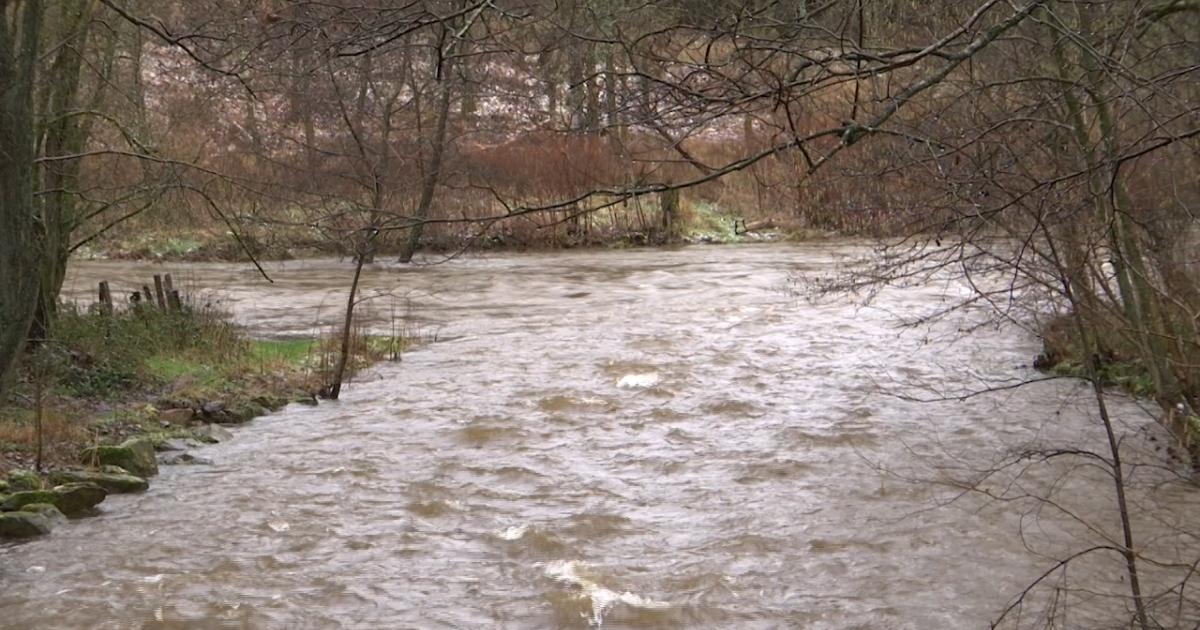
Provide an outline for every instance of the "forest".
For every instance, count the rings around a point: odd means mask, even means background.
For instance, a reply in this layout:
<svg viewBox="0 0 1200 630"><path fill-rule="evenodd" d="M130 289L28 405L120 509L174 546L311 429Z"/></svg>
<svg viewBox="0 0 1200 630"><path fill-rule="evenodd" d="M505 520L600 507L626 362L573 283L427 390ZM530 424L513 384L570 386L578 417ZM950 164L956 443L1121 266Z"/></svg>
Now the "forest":
<svg viewBox="0 0 1200 630"><path fill-rule="evenodd" d="M1039 339L1042 374L1085 381L1107 445L1097 453L1119 512L1119 532L1108 547L1121 560L1131 628L1168 627L1138 580L1141 558L1125 496L1120 432L1109 412L1114 387L1146 403L1170 442L1171 468L1195 478L1200 470L1200 4L1192 0L0 0L0 405L40 415L49 362L80 361L44 350L88 334L95 354L109 342L62 293L74 265L95 258L251 262L269 283L268 260L336 257L346 270L339 338L328 340L320 382L287 385L267 409L311 393L337 399L345 371L381 357L399 350L354 334L361 276L379 262L413 266L485 251L637 250L721 241L854 239L875 248L854 270L812 283L819 294L868 295L949 276L968 288L964 297L931 318L982 308L991 324L1016 326ZM207 321L188 334L208 338L227 324ZM232 343L241 361L269 350ZM1194 607L1186 581L1167 591ZM146 325L167 344L176 333Z"/></svg>

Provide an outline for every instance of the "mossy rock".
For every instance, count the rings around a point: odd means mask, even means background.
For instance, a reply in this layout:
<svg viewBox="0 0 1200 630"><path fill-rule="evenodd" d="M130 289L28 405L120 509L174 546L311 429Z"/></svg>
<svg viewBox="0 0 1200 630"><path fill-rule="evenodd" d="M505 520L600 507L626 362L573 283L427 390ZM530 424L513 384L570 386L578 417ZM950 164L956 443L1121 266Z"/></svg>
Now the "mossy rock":
<svg viewBox="0 0 1200 630"><path fill-rule="evenodd" d="M310 406L316 406L320 403L315 395L306 393L292 397L290 402Z"/></svg>
<svg viewBox="0 0 1200 630"><path fill-rule="evenodd" d="M234 425L243 424L264 413L265 408L251 401L240 400L228 405L222 402L206 404L204 415L208 422L225 425Z"/></svg>
<svg viewBox="0 0 1200 630"><path fill-rule="evenodd" d="M55 504L58 497L55 492L48 490L28 490L14 493L7 496L0 505L0 511L8 512L23 510L26 505L45 503Z"/></svg>
<svg viewBox="0 0 1200 630"><path fill-rule="evenodd" d="M30 512L40 514L46 517L50 522L52 526L56 526L67 521L67 517L55 505L48 503L37 503L24 506L21 512Z"/></svg>
<svg viewBox="0 0 1200 630"><path fill-rule="evenodd" d="M192 432L193 437L198 441L209 444L221 442L231 439L233 435L230 431L217 424L209 424L195 428Z"/></svg>
<svg viewBox="0 0 1200 630"><path fill-rule="evenodd" d="M260 406L265 410L272 411L277 410L285 406L288 401L285 396L268 394L263 394L250 399L253 403Z"/></svg>
<svg viewBox="0 0 1200 630"><path fill-rule="evenodd" d="M73 482L57 486L52 490L57 499L52 503L66 515L70 517L85 515L106 498L108 492L97 484L88 482Z"/></svg>
<svg viewBox="0 0 1200 630"><path fill-rule="evenodd" d="M113 494L138 492L145 491L149 485L146 479L123 472L119 473L73 470L63 470L50 473L51 483L61 484L76 483L92 483ZM111 467L122 471L119 467Z"/></svg>
<svg viewBox="0 0 1200 630"><path fill-rule="evenodd" d="M39 475L33 471L22 469L15 469L8 472L7 481L10 491L17 491L37 490L43 487L42 481Z"/></svg>
<svg viewBox="0 0 1200 630"><path fill-rule="evenodd" d="M239 422L246 422L267 412L267 406L261 404L255 401L239 401L233 405L231 409L228 410L229 414L238 419Z"/></svg>
<svg viewBox="0 0 1200 630"><path fill-rule="evenodd" d="M0 505L0 511L8 512L15 511L28 511L30 505L41 504L51 504L67 516L79 516L87 513L97 504L104 500L107 493L104 489L93 483L68 483L49 490L38 490L17 492L5 498Z"/></svg>
<svg viewBox="0 0 1200 630"><path fill-rule="evenodd" d="M46 534L51 531L53 524L49 518L43 514L37 512L24 511L0 512L0 538L28 538Z"/></svg>
<svg viewBox="0 0 1200 630"><path fill-rule="evenodd" d="M85 449L82 454L83 463L94 466L117 466L136 476L145 477L156 475L158 471L154 447L152 441L146 438L133 438L117 446L96 446Z"/></svg>
<svg viewBox="0 0 1200 630"><path fill-rule="evenodd" d="M1 495L10 491L10 486L7 480L3 479L0 479L0 495Z"/></svg>

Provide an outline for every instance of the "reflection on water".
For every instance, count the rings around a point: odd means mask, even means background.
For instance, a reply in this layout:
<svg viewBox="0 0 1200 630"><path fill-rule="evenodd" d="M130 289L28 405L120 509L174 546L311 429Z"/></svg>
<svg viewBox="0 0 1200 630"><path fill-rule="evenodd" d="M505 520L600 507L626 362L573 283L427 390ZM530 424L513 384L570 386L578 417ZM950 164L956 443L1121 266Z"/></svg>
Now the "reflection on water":
<svg viewBox="0 0 1200 630"><path fill-rule="evenodd" d="M793 274L821 273L862 250L852 243L488 256L418 267L371 266L364 279L366 291L380 296L366 314L371 325L384 330L405 307L443 339L372 371L331 404L290 407L239 429L235 440L202 449L213 467L167 467L147 494L110 497L101 516L76 522L41 540L0 548L0 628L985 628L1025 585L1060 558L1117 531L1105 478L1097 469L1056 467L998 476L985 487L1010 498L1027 493L1055 501L988 501L957 486L1026 444L1095 446L1100 437L1083 388L1056 381L959 402L920 404L893 395L957 392L984 382L1025 377L1038 344L1020 332L982 328L960 340L961 318L907 331L895 327L895 314L923 314L962 294L947 284L885 292L873 306L844 298L808 303L781 290ZM349 269L342 261L271 264L271 286L241 264L164 266L111 262L77 264L67 289L83 296L101 279L133 285L164 269L218 301L249 328L263 335L303 334L337 318ZM1135 475L1142 536L1160 559L1195 561L1198 543L1184 531L1200 522L1196 494L1147 467ZM1127 601L1089 594L1123 593L1117 557L1086 557L1061 590L1061 601L1074 603L1073 627L1119 626ZM1134 404L1116 405L1126 429L1150 423ZM1147 569L1147 589L1163 589L1169 573Z"/></svg>

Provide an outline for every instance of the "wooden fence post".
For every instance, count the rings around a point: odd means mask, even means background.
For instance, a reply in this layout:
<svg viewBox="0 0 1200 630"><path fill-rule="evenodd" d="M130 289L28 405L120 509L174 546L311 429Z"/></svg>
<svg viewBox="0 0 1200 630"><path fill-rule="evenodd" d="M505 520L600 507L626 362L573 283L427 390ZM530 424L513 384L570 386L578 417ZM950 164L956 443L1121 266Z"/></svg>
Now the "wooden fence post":
<svg viewBox="0 0 1200 630"><path fill-rule="evenodd" d="M160 310L166 310L167 306L166 301L163 284L162 275L156 274L153 277L154 281L156 300Z"/></svg>
<svg viewBox="0 0 1200 630"><path fill-rule="evenodd" d="M114 309L109 285L107 281L99 281L99 299L100 311L106 315L112 315Z"/></svg>

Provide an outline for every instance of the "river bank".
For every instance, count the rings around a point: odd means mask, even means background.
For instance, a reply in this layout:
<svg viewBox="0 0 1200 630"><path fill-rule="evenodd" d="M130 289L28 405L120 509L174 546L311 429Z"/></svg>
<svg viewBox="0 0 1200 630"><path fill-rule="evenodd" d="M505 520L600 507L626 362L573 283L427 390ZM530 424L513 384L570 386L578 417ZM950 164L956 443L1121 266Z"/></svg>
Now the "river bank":
<svg viewBox="0 0 1200 630"><path fill-rule="evenodd" d="M42 535L63 518L88 515L107 493L144 492L160 463L201 465L207 462L189 453L189 449L228 438L226 427L240 424L292 402L317 405L317 393L328 378L337 351L331 338L254 339L215 308L187 304L177 311L137 303L110 314L101 309L62 304L53 341L42 344L27 355L9 403L0 407L0 538ZM400 352L402 340L356 335L352 345L351 371Z"/></svg>
<svg viewBox="0 0 1200 630"><path fill-rule="evenodd" d="M498 228L479 234L471 223L456 231L445 230L426 234L421 250L430 254L451 254L467 249L492 252L521 252L587 249L620 249L671 244L736 244L825 240L837 237L836 232L804 226L799 220L767 217L748 218L712 203L688 202L669 234L641 222L631 225L595 220L587 230L562 228L556 225L524 230ZM177 228L150 223L119 227L96 238L78 252L79 258L97 260L136 260L182 262L230 262L247 260L247 251L257 259L274 261L349 255L345 242L317 229L291 223L264 221L241 226L236 233L224 224L192 227L183 232ZM382 259L395 258L402 246L404 231L377 239L377 256Z"/></svg>

